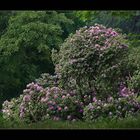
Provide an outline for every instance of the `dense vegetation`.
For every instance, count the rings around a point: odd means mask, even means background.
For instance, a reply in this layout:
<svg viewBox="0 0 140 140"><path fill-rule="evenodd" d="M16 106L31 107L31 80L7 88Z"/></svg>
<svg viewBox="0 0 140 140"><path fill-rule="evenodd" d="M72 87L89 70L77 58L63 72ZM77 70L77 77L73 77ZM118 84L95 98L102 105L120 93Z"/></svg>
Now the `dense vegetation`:
<svg viewBox="0 0 140 140"><path fill-rule="evenodd" d="M0 37L0 97L1 95L0 102L2 106L2 112L1 121L2 127L7 127L2 124L4 119L9 124L9 128L11 123L18 124L23 123L26 128L26 123L32 124L33 123L40 124L47 121L53 124L53 121L60 121L60 125L64 122L71 124L71 121L89 128L114 127L104 124L109 121L121 127L120 122L128 123L130 122L130 118L135 121L139 121L140 107L140 103L139 88L140 82L139 41L139 15L140 15L139 11L4 11L0 13L0 28L1 32ZM90 122L94 122L92 127L87 124ZM76 125L72 125L72 127L77 127Z"/></svg>
<svg viewBox="0 0 140 140"><path fill-rule="evenodd" d="M16 96L22 93L22 91L25 87L26 84L32 81L36 78L42 73L47 72L53 74L54 72L54 66L51 59L51 49L54 48L59 50L59 46L68 35L70 33L74 31L77 26L74 22L78 19L68 12L64 13L53 11L29 11L21 12L16 12L5 12L1 13L1 26L2 26L1 30L2 34L0 38L0 67L1 65L0 74L0 88L1 102L7 98Z"/></svg>

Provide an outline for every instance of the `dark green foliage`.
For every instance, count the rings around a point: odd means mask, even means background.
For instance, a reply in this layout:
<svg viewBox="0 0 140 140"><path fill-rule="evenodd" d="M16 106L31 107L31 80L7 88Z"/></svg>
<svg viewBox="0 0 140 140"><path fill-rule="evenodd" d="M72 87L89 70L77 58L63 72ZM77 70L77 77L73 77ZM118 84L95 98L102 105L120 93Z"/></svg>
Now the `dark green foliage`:
<svg viewBox="0 0 140 140"><path fill-rule="evenodd" d="M139 72L140 68L140 48L138 47L134 48L136 47L131 47L129 50L129 52L127 58L126 60L125 58L124 64L125 62L125 67L126 71L124 72L128 73L127 78L127 83L129 88L134 89L134 91L138 93L139 95L140 87L140 70Z"/></svg>
<svg viewBox="0 0 140 140"><path fill-rule="evenodd" d="M68 28L75 24L74 23L71 18L65 16L65 13L59 13L55 11L18 11L14 12L7 12L3 13L3 18L2 16L3 23L1 22L2 25L5 24L2 35L0 39L0 95L5 99L16 95L21 93L21 91L25 86L28 83L38 77L40 74L45 72L53 74L54 70L54 66L51 59L51 48L59 49L59 46L62 42L68 35L71 30L70 30L65 33L66 29L70 29Z"/></svg>
<svg viewBox="0 0 140 140"><path fill-rule="evenodd" d="M10 16L14 14L14 12L10 11L0 11L0 36L5 33L6 30L8 26L8 21L10 17Z"/></svg>

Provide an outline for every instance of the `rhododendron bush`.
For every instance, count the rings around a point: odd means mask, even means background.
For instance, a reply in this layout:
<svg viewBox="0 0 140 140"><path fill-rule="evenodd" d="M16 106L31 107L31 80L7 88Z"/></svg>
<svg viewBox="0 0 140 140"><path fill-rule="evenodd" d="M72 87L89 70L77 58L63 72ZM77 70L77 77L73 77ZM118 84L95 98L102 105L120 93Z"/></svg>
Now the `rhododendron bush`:
<svg viewBox="0 0 140 140"><path fill-rule="evenodd" d="M117 87L121 79L120 78L122 75L122 63L121 59L126 56L127 48L128 50L127 43L126 36L118 32L111 28L107 28L101 25L95 24L95 26L87 27L82 28L75 33L74 35L70 35L68 39L66 40L60 48L60 50L58 54L54 50L53 53L53 58L56 65L56 73L60 75L61 77L60 82L66 90L67 89L74 88L78 90L80 95L82 99L83 98L83 94L85 94L85 90L87 92L95 92L100 94L98 94L100 97L101 93L108 94L110 91L110 94L117 91Z"/></svg>
<svg viewBox="0 0 140 140"><path fill-rule="evenodd" d="M18 99L12 99L10 102L6 101L3 104L3 114L6 119L14 119L12 118L16 115L15 114L21 119L25 120L25 122L34 122L46 119L61 120L75 120L80 119L82 118L83 108L83 103L78 100L74 92L70 92L68 93L62 89L58 87L50 87L44 88L36 83L31 82L33 83L28 84L26 89L23 91L23 95L20 96L20 101L18 97ZM18 105L17 102L20 102ZM16 109L16 113L15 111Z"/></svg>
<svg viewBox="0 0 140 140"><path fill-rule="evenodd" d="M104 118L108 118L108 117L112 119L121 119L130 116L134 116L137 114L135 113L140 113L140 102L137 101L137 96L138 95L134 94L133 90L129 90L126 86L122 85L120 87L119 96L117 98L109 97L105 100L96 99L96 97L94 97L94 102L89 104L89 105L84 108L84 119L88 121L96 121L103 117Z"/></svg>
<svg viewBox="0 0 140 140"><path fill-rule="evenodd" d="M3 108L2 110L4 118L14 120L18 119L27 122L33 122L40 121L45 119L60 120L68 120L72 121L81 120L95 121L102 117L117 118L117 119L126 117L130 115L134 115L139 112L140 109L138 84L136 84L139 79L139 72L135 71L130 77L129 66L126 67L126 59L127 53L129 48L127 47L128 43L125 36L114 29L105 27L101 25L95 24L95 26L87 27L82 28L69 36L60 48L60 51L53 50L52 55L53 60L55 65L55 75L42 74L40 78L36 79L35 82L29 83L21 96L15 99L15 98L10 101L5 101L3 104Z"/></svg>

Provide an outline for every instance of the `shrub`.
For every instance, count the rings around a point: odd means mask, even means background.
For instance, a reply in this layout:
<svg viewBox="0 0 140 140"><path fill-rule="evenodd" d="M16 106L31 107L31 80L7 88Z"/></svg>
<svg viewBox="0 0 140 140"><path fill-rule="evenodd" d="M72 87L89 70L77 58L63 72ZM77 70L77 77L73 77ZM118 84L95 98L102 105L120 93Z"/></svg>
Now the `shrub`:
<svg viewBox="0 0 140 140"><path fill-rule="evenodd" d="M96 99L96 97L94 97L94 102L89 104L89 105L84 108L84 119L88 121L96 121L102 118L120 119L130 116L136 115L140 110L140 102L137 101L137 98L133 91L128 89L126 86L122 85L120 87L120 91L118 97L118 98L109 97L105 100Z"/></svg>
<svg viewBox="0 0 140 140"><path fill-rule="evenodd" d="M23 97L23 95L19 95L21 96L17 98L12 98L10 101L6 100L2 105L2 115L4 119L14 121L14 120L19 121L19 110L20 112L19 107Z"/></svg>
<svg viewBox="0 0 140 140"><path fill-rule="evenodd" d="M129 77L127 79L127 83L129 88L134 89L134 92L139 94L140 90L140 71L139 70L135 70L135 71L132 76L130 74Z"/></svg>
<svg viewBox="0 0 140 140"><path fill-rule="evenodd" d="M131 77L132 76L134 72L140 69L140 62L139 61L140 57L139 53L140 55L140 48L139 47L135 48L136 47L133 47L129 48L129 50L125 64L127 72L128 70Z"/></svg>
<svg viewBox="0 0 140 140"><path fill-rule="evenodd" d="M5 119L21 119L26 122L35 122L46 119L60 120L73 120L80 119L82 118L83 108L83 103L78 100L74 92L67 92L58 87L50 87L44 88L36 83L31 82L33 83L28 84L26 89L23 91L23 95L19 97L21 98L15 99L14 98L10 101L5 101L3 104L3 115ZM16 118L15 116L16 114Z"/></svg>
<svg viewBox="0 0 140 140"><path fill-rule="evenodd" d="M107 28L101 25L95 24L95 26L81 28L80 30L76 31L76 33L72 35L72 33L66 40L61 47L59 53L56 53L56 51L53 51L53 55L52 55L54 63L56 64L56 73L61 77L60 79L60 83L63 88L68 89L76 89L81 97L80 97L82 101L83 98L85 93L98 93L98 97L103 91L105 96L109 93L114 93L117 91L116 89L120 80L121 75L122 68L121 70L122 63L121 59L126 56L127 48L127 41L125 38L125 36L111 28Z"/></svg>
<svg viewBox="0 0 140 140"><path fill-rule="evenodd" d="M139 89L140 85L140 79L139 81L140 77L140 71L139 73L140 66L140 61L139 63L140 58L140 54L139 56L140 52L140 48L139 47L135 48L133 48L133 47L129 49L129 52L126 60L124 61L125 65L125 73L129 73L128 74L126 78L126 82L129 88L134 89L135 94L136 93L139 93L140 89L139 91L140 87Z"/></svg>
<svg viewBox="0 0 140 140"><path fill-rule="evenodd" d="M69 93L68 93L60 88L56 87L51 87L53 88L48 88L45 95L42 97L41 101L47 108L47 114L51 117L49 118L56 120L54 119L58 119L67 120L65 119L71 120L76 119L80 119L82 116L83 110L82 112L83 104L83 103L79 101L73 92Z"/></svg>

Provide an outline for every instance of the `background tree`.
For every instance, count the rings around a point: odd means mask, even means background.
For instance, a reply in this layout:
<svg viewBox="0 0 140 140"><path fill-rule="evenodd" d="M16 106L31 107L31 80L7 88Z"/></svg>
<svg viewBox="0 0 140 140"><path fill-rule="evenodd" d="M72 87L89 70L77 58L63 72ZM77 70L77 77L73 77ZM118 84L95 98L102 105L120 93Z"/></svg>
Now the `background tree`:
<svg viewBox="0 0 140 140"><path fill-rule="evenodd" d="M6 30L8 26L8 21L10 17L11 16L15 13L12 11L0 11L0 36L5 33Z"/></svg>
<svg viewBox="0 0 140 140"><path fill-rule="evenodd" d="M0 39L0 94L4 99L1 98L1 100L15 96L17 96L25 86L28 83L38 77L42 73L47 72L53 74L54 70L54 66L51 59L51 48L59 49L59 46L68 35L68 33L75 29L71 27L75 25L73 20L74 16L73 14L71 19L69 12L65 15L63 12L49 11L16 11L8 12L6 11L1 17L2 21L0 25L3 26L1 38ZM65 32L70 26L72 29Z"/></svg>

